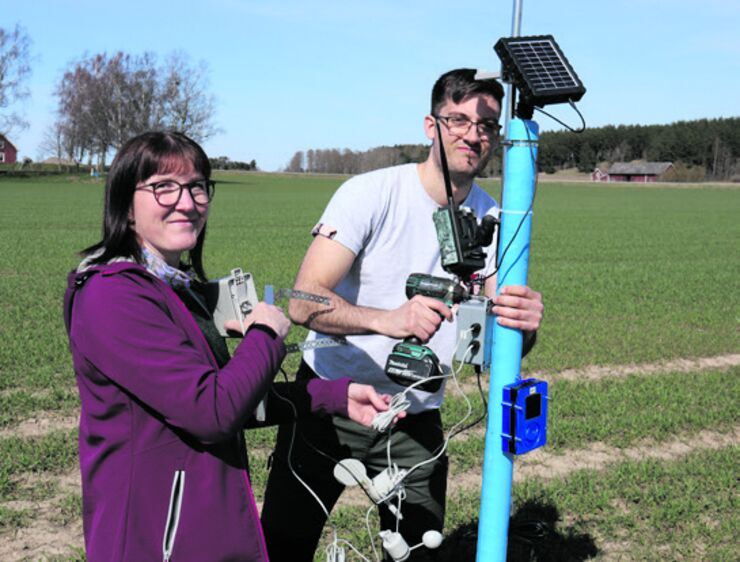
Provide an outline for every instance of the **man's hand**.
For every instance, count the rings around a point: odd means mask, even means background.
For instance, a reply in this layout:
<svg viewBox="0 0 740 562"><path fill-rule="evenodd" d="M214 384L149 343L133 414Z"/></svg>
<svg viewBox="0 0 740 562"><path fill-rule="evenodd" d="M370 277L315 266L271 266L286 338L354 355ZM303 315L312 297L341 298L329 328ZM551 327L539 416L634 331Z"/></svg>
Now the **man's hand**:
<svg viewBox="0 0 740 562"><path fill-rule="evenodd" d="M535 331L539 329L543 315L544 307L541 294L526 286L509 285L502 288L498 296L493 297L494 306L492 310L497 317L497 321L500 325L526 331Z"/></svg>
<svg viewBox="0 0 740 562"><path fill-rule="evenodd" d="M390 395L385 394L379 395L372 386L356 383L350 383L348 390L348 403L347 407L349 420L350 419L364 426L370 427L373 420L378 413L388 410L388 405L391 399ZM394 419L394 423L405 416L407 412L403 411Z"/></svg>
<svg viewBox="0 0 740 562"><path fill-rule="evenodd" d="M385 312L379 320L376 331L390 337L400 339L410 336L415 336L425 344L437 331L443 319L452 321L453 317L452 310L442 302L436 299L421 295L416 295L398 308Z"/></svg>

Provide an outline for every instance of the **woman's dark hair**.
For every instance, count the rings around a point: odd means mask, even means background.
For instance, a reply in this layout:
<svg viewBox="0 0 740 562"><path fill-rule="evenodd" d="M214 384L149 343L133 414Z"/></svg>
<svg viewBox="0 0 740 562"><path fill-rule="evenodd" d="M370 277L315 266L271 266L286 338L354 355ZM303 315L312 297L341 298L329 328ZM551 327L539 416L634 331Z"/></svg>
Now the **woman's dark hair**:
<svg viewBox="0 0 740 562"><path fill-rule="evenodd" d="M476 69L461 68L450 71L442 75L436 82L433 88L431 98L431 114L436 115L442 105L449 99L457 104L472 95L479 94L491 95L500 105L504 95L503 86L495 79L475 79Z"/></svg>
<svg viewBox="0 0 740 562"><path fill-rule="evenodd" d="M94 264L106 263L115 257L132 257L138 263L143 263L141 251L129 219L137 184L156 174L176 173L191 165L195 171L203 175L204 179L210 179L211 167L207 155L197 143L182 133L172 132L147 132L128 140L117 153L108 172L105 190L102 241L80 252L84 256L90 256L103 251L90 261ZM189 252L189 264L200 279L205 282L206 278L202 263L202 251L206 230L205 225L197 239L196 245Z"/></svg>

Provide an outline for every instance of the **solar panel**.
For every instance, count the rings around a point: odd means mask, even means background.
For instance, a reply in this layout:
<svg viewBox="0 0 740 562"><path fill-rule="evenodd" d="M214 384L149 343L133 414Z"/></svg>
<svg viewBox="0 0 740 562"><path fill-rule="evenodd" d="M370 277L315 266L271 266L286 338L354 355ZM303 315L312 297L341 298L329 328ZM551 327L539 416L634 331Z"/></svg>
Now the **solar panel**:
<svg viewBox="0 0 740 562"><path fill-rule="evenodd" d="M503 38L493 47L502 62L503 70L503 81L512 83L520 93L520 100L524 105L541 107L545 105L580 100L586 89L551 35Z"/></svg>

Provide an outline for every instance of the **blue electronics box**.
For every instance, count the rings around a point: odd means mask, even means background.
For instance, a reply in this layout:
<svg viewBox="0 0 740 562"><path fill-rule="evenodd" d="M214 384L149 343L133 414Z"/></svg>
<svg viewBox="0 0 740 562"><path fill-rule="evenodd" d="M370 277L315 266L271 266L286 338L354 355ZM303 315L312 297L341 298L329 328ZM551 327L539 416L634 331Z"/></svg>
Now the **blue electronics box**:
<svg viewBox="0 0 740 562"><path fill-rule="evenodd" d="M507 453L518 454L523 454L540 447L546 444L548 386L547 382L531 378L504 386L503 393L503 401L502 450Z"/></svg>

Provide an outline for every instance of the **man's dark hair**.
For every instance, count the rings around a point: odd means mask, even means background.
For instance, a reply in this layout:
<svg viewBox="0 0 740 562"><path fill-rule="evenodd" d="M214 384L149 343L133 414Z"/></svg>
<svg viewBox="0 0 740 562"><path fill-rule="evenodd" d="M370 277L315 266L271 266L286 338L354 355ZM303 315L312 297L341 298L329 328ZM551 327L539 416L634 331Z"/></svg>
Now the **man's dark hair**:
<svg viewBox="0 0 740 562"><path fill-rule="evenodd" d="M138 263L142 263L142 254L129 218L136 186L141 182L156 174L176 173L192 166L206 180L210 179L211 167L207 155L197 143L182 133L172 132L147 132L128 140L117 153L108 172L105 191L102 241L80 252L84 257L103 252L92 260L92 264L102 264L118 257L131 257ZM206 230L205 225L198 237L195 247L189 251L189 264L200 279L206 281L202 263L202 251Z"/></svg>
<svg viewBox="0 0 740 562"><path fill-rule="evenodd" d="M431 114L436 115L442 105L449 99L455 103L459 103L470 96L477 94L484 94L492 96L501 105L504 94L502 85L495 79L475 79L476 69L461 68L450 71L442 75L436 82L432 90L431 103Z"/></svg>

